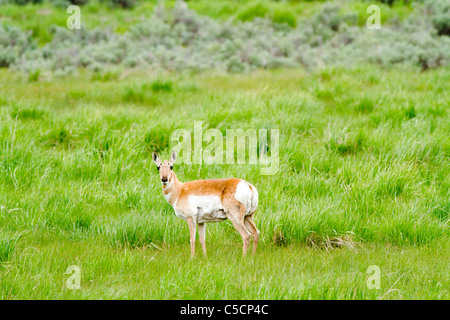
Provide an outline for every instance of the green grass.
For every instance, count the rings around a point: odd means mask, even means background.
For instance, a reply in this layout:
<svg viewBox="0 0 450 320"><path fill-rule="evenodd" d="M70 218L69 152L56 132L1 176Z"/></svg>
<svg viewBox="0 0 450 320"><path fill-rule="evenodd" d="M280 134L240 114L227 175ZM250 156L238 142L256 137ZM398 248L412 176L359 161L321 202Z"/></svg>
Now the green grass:
<svg viewBox="0 0 450 320"><path fill-rule="evenodd" d="M352 69L323 69L311 74L299 69L260 71L245 74L205 73L136 73L99 75L80 70L78 77L56 78L44 72L30 82L28 75L0 69L0 299L89 298L226 299L449 299L449 235L450 139L449 98L450 70L445 68L419 73L415 70L385 69L369 66ZM258 165L174 165L178 176L183 181L204 178L241 177L253 183L259 189L260 201L255 221L262 234L257 256L241 261L241 239L229 222L207 225L208 262L200 256L190 260L187 224L175 216L161 193L157 171L151 160L151 152L156 149L167 159L172 146L169 135L176 129L194 130L194 120L202 120L205 128L280 129L280 166L277 175L262 176ZM65 270L71 265L81 266L82 290L71 291L65 287ZM366 270L372 264L381 268L381 289L368 290Z"/></svg>
<svg viewBox="0 0 450 320"><path fill-rule="evenodd" d="M112 249L101 242L79 241L74 245L73 241L63 239L57 242L50 242L44 247L34 248L39 243L32 243L15 258L17 262L26 272L12 265L5 266L7 272L2 278L2 299L20 298L35 299L55 298L60 299L271 299L448 299L448 276L443 270L448 267L444 259L433 259L443 253L436 247L423 246L399 248L387 246L377 246L354 250L317 251L307 247L278 247L270 244L261 248L258 256L242 261L238 244L228 240L216 241L209 245L210 256L208 262L200 258L190 259L186 246L166 246L159 249L153 247ZM78 265L81 269L81 289L72 291L64 288L68 275L63 274L69 265ZM381 268L380 289L367 289L367 267L371 265L377 265Z"/></svg>
<svg viewBox="0 0 450 320"><path fill-rule="evenodd" d="M9 261L7 260L11 259L14 253L16 244L18 237L14 238L2 233L0 236L0 262Z"/></svg>

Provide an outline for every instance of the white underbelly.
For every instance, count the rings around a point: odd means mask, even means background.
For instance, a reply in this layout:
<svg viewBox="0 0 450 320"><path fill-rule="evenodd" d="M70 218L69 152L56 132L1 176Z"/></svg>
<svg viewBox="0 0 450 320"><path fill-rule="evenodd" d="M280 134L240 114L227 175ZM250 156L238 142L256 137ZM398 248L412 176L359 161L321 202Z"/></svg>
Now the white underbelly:
<svg viewBox="0 0 450 320"><path fill-rule="evenodd" d="M190 211L196 218L197 223L214 222L219 222L227 219L221 200L218 196L189 196Z"/></svg>
<svg viewBox="0 0 450 320"><path fill-rule="evenodd" d="M200 214L199 215L197 219L197 223L205 223L216 222L220 222L227 219L227 217L223 209L222 210L218 210Z"/></svg>

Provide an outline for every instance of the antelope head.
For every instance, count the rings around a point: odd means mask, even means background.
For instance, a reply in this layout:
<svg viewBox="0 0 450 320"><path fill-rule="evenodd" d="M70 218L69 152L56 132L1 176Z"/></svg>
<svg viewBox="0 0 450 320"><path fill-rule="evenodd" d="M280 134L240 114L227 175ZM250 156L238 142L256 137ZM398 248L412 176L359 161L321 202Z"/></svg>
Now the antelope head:
<svg viewBox="0 0 450 320"><path fill-rule="evenodd" d="M162 183L164 187L169 184L169 186L172 182L173 174L173 165L176 160L176 154L173 150L171 157L169 161L166 160L162 162L159 158L156 152L154 151L152 155L153 161L156 165L158 169L160 175L161 183Z"/></svg>

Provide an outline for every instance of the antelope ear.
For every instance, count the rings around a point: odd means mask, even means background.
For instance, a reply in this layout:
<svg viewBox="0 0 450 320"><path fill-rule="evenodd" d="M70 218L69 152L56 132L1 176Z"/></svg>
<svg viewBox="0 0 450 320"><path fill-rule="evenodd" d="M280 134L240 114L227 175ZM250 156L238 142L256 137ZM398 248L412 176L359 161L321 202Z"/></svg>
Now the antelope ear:
<svg viewBox="0 0 450 320"><path fill-rule="evenodd" d="M172 153L171 157L169 161L170 165L172 166L176 160L176 155L175 151L172 151Z"/></svg>
<svg viewBox="0 0 450 320"><path fill-rule="evenodd" d="M157 151L153 151L152 156L153 161L158 167L160 164L160 160L156 152Z"/></svg>

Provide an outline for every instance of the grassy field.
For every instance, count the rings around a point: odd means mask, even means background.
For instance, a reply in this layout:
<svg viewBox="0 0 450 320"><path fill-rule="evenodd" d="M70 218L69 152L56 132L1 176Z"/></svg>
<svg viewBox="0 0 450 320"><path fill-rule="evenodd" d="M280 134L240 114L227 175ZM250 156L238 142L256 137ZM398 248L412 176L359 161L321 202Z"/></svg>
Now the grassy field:
<svg viewBox="0 0 450 320"><path fill-rule="evenodd" d="M309 74L301 69L260 71L245 74L205 73L116 73L95 74L81 71L80 76L58 79L44 73L37 82L27 75L0 69L0 299L93 298L202 299L449 299L450 135L449 107L450 69L446 68L419 73L416 69L404 70L362 66L354 69L324 68ZM176 129L194 130L194 120L203 121L204 128L237 129L280 129L280 161L278 174L262 176L258 165L176 165L174 169L182 182L202 178L241 177L254 184L259 190L260 202L255 221L262 234L258 254L241 261L241 238L228 221L207 226L208 261L200 256L189 259L189 237L187 223L176 217L161 193L157 170L151 161L151 151L156 150L167 160L172 146L169 135ZM81 267L81 290L67 290L65 271L71 264ZM368 289L366 269L373 264L381 269L381 289Z"/></svg>

